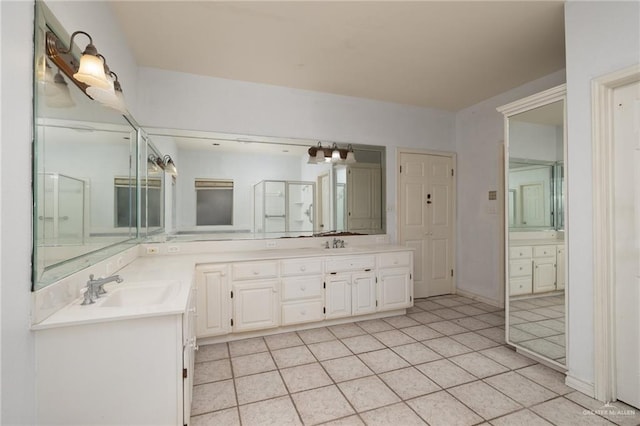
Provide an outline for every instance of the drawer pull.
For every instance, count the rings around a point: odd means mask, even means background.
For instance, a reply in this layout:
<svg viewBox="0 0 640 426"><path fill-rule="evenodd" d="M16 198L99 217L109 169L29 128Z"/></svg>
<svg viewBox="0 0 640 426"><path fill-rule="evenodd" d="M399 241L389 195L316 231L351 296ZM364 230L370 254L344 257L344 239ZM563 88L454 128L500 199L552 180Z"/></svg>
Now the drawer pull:
<svg viewBox="0 0 640 426"><path fill-rule="evenodd" d="M305 267L304 265L300 267L300 271L304 272L305 270L306 272L306 265Z"/></svg>
<svg viewBox="0 0 640 426"><path fill-rule="evenodd" d="M307 315L306 314L306 310L303 310L299 313L303 316Z"/></svg>
<svg viewBox="0 0 640 426"><path fill-rule="evenodd" d="M396 265L398 264L398 260L396 259L394 259L393 264Z"/></svg>
<svg viewBox="0 0 640 426"><path fill-rule="evenodd" d="M305 287L304 285L300 287L301 292L302 291L306 291L306 285Z"/></svg>
<svg viewBox="0 0 640 426"><path fill-rule="evenodd" d="M253 271L254 276L255 275L259 275L259 271Z"/></svg>

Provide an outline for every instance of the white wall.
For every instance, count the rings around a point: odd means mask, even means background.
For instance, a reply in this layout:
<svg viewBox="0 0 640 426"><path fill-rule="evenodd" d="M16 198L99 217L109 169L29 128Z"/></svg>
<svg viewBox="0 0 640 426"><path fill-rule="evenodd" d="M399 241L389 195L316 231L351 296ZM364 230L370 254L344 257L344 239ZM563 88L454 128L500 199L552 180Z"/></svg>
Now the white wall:
<svg viewBox="0 0 640 426"><path fill-rule="evenodd" d="M566 63L567 67L568 156L567 167L569 234L568 250L569 284L569 345L568 358L569 376L587 383L593 383L594 376L593 341L593 274L592 205L591 90L590 85L592 79L640 62L640 3L607 1L599 2L570 1L565 4Z"/></svg>
<svg viewBox="0 0 640 426"><path fill-rule="evenodd" d="M454 151L455 114L444 111L288 88L207 77L148 68L140 68L137 119L143 126L234 133L253 135L306 138L316 140L380 145L387 146L387 230L394 242L396 233L396 198L395 147L406 147L448 151Z"/></svg>
<svg viewBox="0 0 640 426"><path fill-rule="evenodd" d="M34 338L30 330L31 278L30 256L31 252L31 156L32 122L33 28L33 3L25 1L0 1L1 20L0 26L2 97L0 142L1 164L0 168L2 203L0 215L2 233L0 285L2 293L1 306L1 345L2 383L1 400L2 410L0 423L13 425L24 424L35 424L35 403ZM136 64L127 46L122 43L122 37L107 4L96 2L57 2L49 4L54 13L67 30L84 29L92 34L98 48L108 59L111 66L120 75L128 100L135 104L136 82Z"/></svg>
<svg viewBox="0 0 640 426"><path fill-rule="evenodd" d="M488 191L497 190L503 171L501 156L504 137L503 115L495 111L497 107L552 87L564 83L564 71L560 71L531 82L462 110L456 114L456 146L458 166L457 171L457 233L457 284L459 289L499 302L504 300L501 278L504 272L501 268L501 222L498 214L489 212L490 204L500 201L488 201Z"/></svg>

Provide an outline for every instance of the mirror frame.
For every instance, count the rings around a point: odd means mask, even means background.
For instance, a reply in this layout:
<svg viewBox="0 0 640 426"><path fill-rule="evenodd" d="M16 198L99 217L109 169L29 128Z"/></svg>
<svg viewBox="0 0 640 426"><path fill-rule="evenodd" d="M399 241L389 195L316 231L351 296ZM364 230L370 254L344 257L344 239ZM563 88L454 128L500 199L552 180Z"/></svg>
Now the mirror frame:
<svg viewBox="0 0 640 426"><path fill-rule="evenodd" d="M509 255L510 245L509 234L510 230L508 221L510 200L509 193L509 118L521 113L559 101L563 101L563 148L564 176L562 192L564 199L562 216L565 230L553 232L564 232L565 253L568 251L567 240L569 228L567 220L568 214L566 171L567 162L567 128L566 124L567 110L566 83L552 88L500 107L496 109L504 115L504 167L503 221L504 243L504 286L505 308L505 339L506 343L516 348L518 352L522 352L537 359L541 359L561 369L566 369L567 366L533 351L514 342L510 338L510 303L510 284ZM568 350L569 330L568 305L569 283L568 268L565 267L564 305L565 309L564 315L565 323L565 361L568 357ZM569 257L565 254L565 259Z"/></svg>

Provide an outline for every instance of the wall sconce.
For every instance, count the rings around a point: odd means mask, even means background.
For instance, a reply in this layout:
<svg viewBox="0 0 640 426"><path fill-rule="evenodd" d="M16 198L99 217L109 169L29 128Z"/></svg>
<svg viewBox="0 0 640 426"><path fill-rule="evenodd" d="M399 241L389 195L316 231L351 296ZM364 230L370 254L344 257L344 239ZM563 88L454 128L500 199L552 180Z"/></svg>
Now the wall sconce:
<svg viewBox="0 0 640 426"><path fill-rule="evenodd" d="M172 175L172 176L177 177L178 175L177 167L176 166L170 155L166 154L168 155L164 155L163 160L164 166L164 170Z"/></svg>
<svg viewBox="0 0 640 426"><path fill-rule="evenodd" d="M49 31L46 34L46 51L48 56L58 67L69 78L84 92L93 99L108 107L115 109L123 114L127 112L121 85L116 74L108 69L106 58L98 52L90 35L83 31L76 31L71 36L69 47L65 46L53 32ZM85 48L80 59L79 64L72 53L74 39L79 33L89 38L89 43Z"/></svg>
<svg viewBox="0 0 640 426"><path fill-rule="evenodd" d="M336 143L333 143L331 147L323 147L319 141L317 146L310 147L308 151L309 157L307 164L335 163L333 164L351 164L356 162L355 156L352 145L350 143L347 148L339 148Z"/></svg>
<svg viewBox="0 0 640 426"><path fill-rule="evenodd" d="M147 166L147 172L150 173L156 173L160 171L160 170L164 170L164 164L162 158L159 157L153 154L148 155Z"/></svg>

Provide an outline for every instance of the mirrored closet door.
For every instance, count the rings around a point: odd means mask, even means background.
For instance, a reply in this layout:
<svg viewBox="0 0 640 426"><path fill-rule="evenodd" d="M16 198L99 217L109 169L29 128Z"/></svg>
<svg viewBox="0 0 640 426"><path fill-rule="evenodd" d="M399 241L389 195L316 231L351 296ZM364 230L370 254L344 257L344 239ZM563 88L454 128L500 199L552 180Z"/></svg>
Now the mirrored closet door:
<svg viewBox="0 0 640 426"><path fill-rule="evenodd" d="M520 351L534 355L562 367L566 366L566 308L565 285L567 281L566 256L565 201L566 197L565 184L566 133L565 128L566 89L563 85L498 108L505 116L505 282L506 340Z"/></svg>

